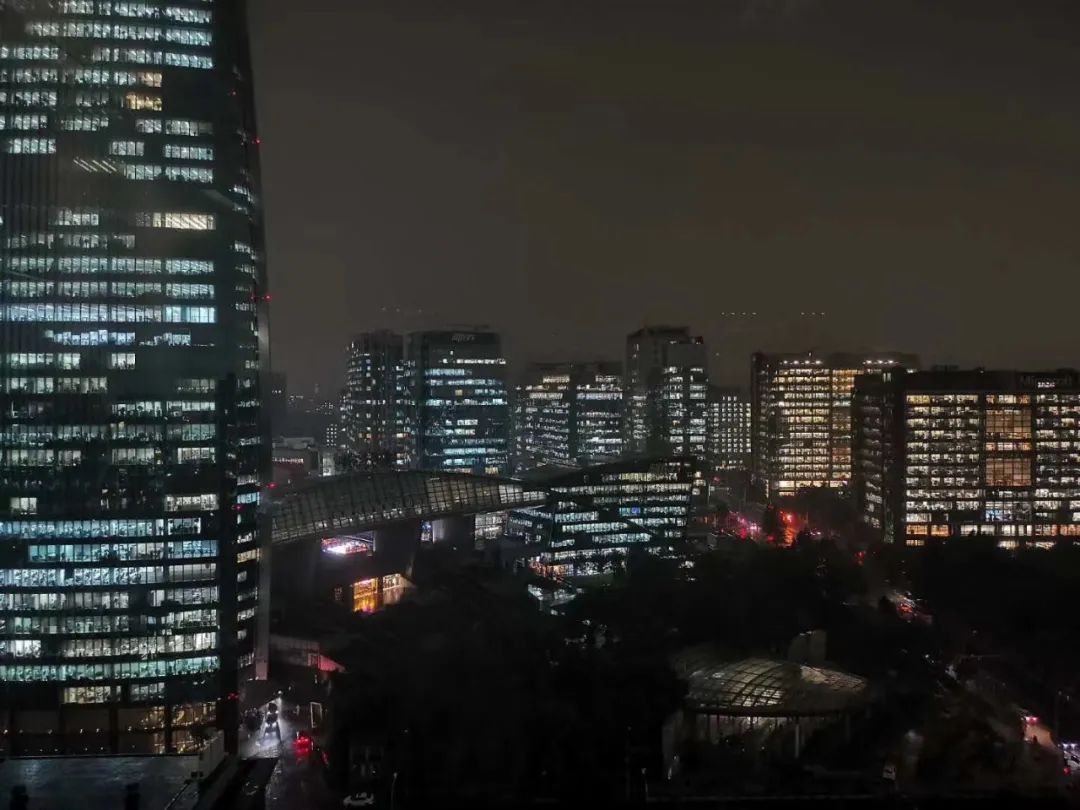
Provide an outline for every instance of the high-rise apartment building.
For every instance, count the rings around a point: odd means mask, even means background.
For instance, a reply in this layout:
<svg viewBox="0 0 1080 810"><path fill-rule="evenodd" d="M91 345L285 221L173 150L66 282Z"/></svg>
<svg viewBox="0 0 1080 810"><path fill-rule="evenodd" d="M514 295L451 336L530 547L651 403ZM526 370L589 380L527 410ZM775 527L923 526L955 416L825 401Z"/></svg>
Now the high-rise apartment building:
<svg viewBox="0 0 1080 810"><path fill-rule="evenodd" d="M388 331L376 331L357 335L350 344L347 357L343 422L343 442L357 464L364 468L385 469L398 465L402 449L398 442L399 424L398 387L404 359L404 343L401 335Z"/></svg>
<svg viewBox="0 0 1080 810"><path fill-rule="evenodd" d="M855 472L853 491L861 518L888 542L921 546L930 537L956 542L975 536L996 538L999 545L1012 548L1021 543L1049 546L1061 537L1077 543L1080 532L1080 371L1043 372L934 370L907 374L897 369L875 379L862 379L857 383L855 401Z"/></svg>
<svg viewBox="0 0 1080 810"><path fill-rule="evenodd" d="M745 471L749 470L750 452L751 412L749 397L741 389L710 386L709 391L707 424L708 434L708 462L714 472L725 471Z"/></svg>
<svg viewBox="0 0 1080 810"><path fill-rule="evenodd" d="M804 488L845 486L850 482L852 466L851 443L852 439L851 406L855 380L864 374L880 374L882 370L899 367L918 368L918 359L914 355L893 353L875 354L819 354L807 352L787 354L754 354L752 360L752 434L752 476L767 497L789 496Z"/></svg>
<svg viewBox="0 0 1080 810"><path fill-rule="evenodd" d="M269 470L269 424L260 402L269 389L265 279L258 162L243 2L92 2L88 0L0 1L0 639L0 747L4 755L183 751L194 750L207 727L220 726L235 747L237 692L248 677L265 674L267 635L259 621L267 588L263 536L256 514Z"/></svg>
<svg viewBox="0 0 1080 810"><path fill-rule="evenodd" d="M623 410L622 369L618 363L595 362L591 363L537 363L529 366L515 390L513 428L515 469L525 470L548 464L586 465L614 459L621 455L623 444L622 428Z"/></svg>
<svg viewBox="0 0 1080 810"><path fill-rule="evenodd" d="M627 451L636 454L667 454L692 455L704 460L707 450L707 358L703 338L690 336L687 327L644 327L627 337L625 376L626 413L625 430Z"/></svg>
<svg viewBox="0 0 1080 810"><path fill-rule="evenodd" d="M415 451L414 465L421 469L443 470L498 475L508 473L509 410L506 381L506 362L502 352L500 335L487 331L429 331L410 334L406 378L411 395L407 399L411 413L405 420Z"/></svg>

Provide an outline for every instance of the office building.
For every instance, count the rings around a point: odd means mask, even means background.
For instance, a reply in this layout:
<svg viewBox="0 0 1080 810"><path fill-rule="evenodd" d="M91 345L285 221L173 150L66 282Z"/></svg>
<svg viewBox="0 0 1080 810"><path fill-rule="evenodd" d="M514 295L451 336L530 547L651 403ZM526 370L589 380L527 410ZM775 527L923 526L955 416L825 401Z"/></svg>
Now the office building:
<svg viewBox="0 0 1080 810"><path fill-rule="evenodd" d="M414 465L424 470L442 470L497 475L508 473L509 410L506 381L506 362L502 352L500 335L489 331L430 331L410 334L405 381L410 415L405 419L414 449Z"/></svg>
<svg viewBox="0 0 1080 810"><path fill-rule="evenodd" d="M821 354L807 352L787 354L754 354L752 360L751 418L752 478L764 497L771 498L794 495L799 489L821 487L846 487L851 478L851 406L855 380L866 374L880 374L882 370L900 367L917 368L918 360L914 355L893 353L865 354Z"/></svg>
<svg viewBox="0 0 1080 810"><path fill-rule="evenodd" d="M706 352L703 338L690 336L687 327L644 327L628 336L626 346L625 386L626 406L626 451L633 454L664 454L691 455L704 460L707 450L707 389Z"/></svg>
<svg viewBox="0 0 1080 810"><path fill-rule="evenodd" d="M400 451L398 440L398 388L404 357L404 343L401 335L386 330L359 334L350 343L347 356L343 421L343 442L357 467L369 469L389 469L397 464Z"/></svg>
<svg viewBox="0 0 1080 810"><path fill-rule="evenodd" d="M708 437L708 461L713 472L732 471L745 471L749 470L750 454L751 410L749 398L741 389L710 386L709 391L707 423Z"/></svg>
<svg viewBox="0 0 1080 810"><path fill-rule="evenodd" d="M670 554L678 541L685 539L692 504L702 484L696 460L687 457L649 458L642 457L579 469L551 467L539 469L524 477L525 485L541 485L552 491L547 505L511 510L507 523L506 537L521 544L523 554L538 571L547 576L588 576L610 572L624 564L627 556L634 547L656 554Z"/></svg>
<svg viewBox="0 0 1080 810"><path fill-rule="evenodd" d="M934 370L910 373L897 370L878 378L858 380L855 399L855 477L852 490L862 519L888 542L921 546L930 537L958 543L968 537L990 537L1006 548L1024 543L1047 547L1062 537L1074 543L1080 536L1080 375L1072 370L1039 373L973 370Z"/></svg>
<svg viewBox="0 0 1080 810"><path fill-rule="evenodd" d="M256 516L270 464L269 421L260 401L269 393L267 303L257 151L244 3L128 3L30 0L0 3L0 359L0 725L0 747L5 755L191 751L215 724L224 730L230 749L236 746L238 692L249 677L265 675L266 653L264 536Z"/></svg>
<svg viewBox="0 0 1080 810"><path fill-rule="evenodd" d="M514 452L516 469L525 470L548 464L587 465L617 458L622 454L623 442L622 430L623 410L622 369L618 363L594 362L590 363L539 363L530 365L515 390L514 409Z"/></svg>

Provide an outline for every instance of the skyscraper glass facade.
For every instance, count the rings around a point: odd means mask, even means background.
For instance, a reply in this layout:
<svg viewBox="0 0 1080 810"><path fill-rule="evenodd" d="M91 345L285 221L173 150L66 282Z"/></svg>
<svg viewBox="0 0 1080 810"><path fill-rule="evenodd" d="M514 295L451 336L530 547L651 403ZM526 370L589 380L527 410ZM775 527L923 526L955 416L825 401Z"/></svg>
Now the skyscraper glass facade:
<svg viewBox="0 0 1080 810"><path fill-rule="evenodd" d="M515 469L524 470L547 464L593 464L616 458L622 453L623 396L621 367L615 363L545 363L529 366L515 391L513 436Z"/></svg>
<svg viewBox="0 0 1080 810"><path fill-rule="evenodd" d="M421 469L460 471L496 475L508 473L509 410L506 381L506 364L498 333L478 332L421 332L410 335L406 380L411 393L408 399L412 413L405 419L415 447L415 466Z"/></svg>
<svg viewBox="0 0 1080 810"><path fill-rule="evenodd" d="M387 469L404 464L403 451L398 442L397 387L403 361L403 338L398 334L386 330L356 335L348 348L343 412L344 444L358 467L366 469Z"/></svg>
<svg viewBox="0 0 1080 810"><path fill-rule="evenodd" d="M236 691L248 676L265 672L265 635L259 632L262 536L256 515L269 463L268 429L259 403L268 383L266 301L255 128L243 2L114 2L110 0L0 0L0 627L1 747L14 754L184 751L195 747L205 727L219 724L233 734Z"/></svg>
<svg viewBox="0 0 1080 810"><path fill-rule="evenodd" d="M705 460L707 445L707 397L708 381L705 346L702 337L691 337L686 327L644 327L627 337L625 381L626 411L625 431L627 452L638 454L686 454Z"/></svg>

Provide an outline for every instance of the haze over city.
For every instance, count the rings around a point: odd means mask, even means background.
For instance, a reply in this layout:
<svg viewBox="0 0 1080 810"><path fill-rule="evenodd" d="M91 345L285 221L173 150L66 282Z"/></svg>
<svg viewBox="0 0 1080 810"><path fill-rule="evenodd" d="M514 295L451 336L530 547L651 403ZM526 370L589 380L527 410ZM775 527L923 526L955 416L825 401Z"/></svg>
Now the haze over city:
<svg viewBox="0 0 1080 810"><path fill-rule="evenodd" d="M709 340L715 375L745 386L749 351L806 347L915 350L929 362L996 367L1069 365L1072 361L1071 302L1080 291L1074 268L1080 243L1070 212L1077 210L1080 66L1077 8L1069 2L766 2L434 2L265 2L251 9L268 222L274 361L302 389L337 386L350 334L384 326L403 330L486 323L502 331L512 363L561 357L621 359L621 336L644 323L686 323ZM1058 293L1019 305L1009 292L1017 279ZM1011 339L987 340L1004 318ZM826 311L824 319L799 318L803 311ZM730 311L759 313L754 319L722 315Z"/></svg>
<svg viewBox="0 0 1080 810"><path fill-rule="evenodd" d="M1080 368L1074 324L1080 253L1080 4L1064 0L0 0L0 801L13 810L286 810L833 806L1074 807L1080 799Z"/></svg>

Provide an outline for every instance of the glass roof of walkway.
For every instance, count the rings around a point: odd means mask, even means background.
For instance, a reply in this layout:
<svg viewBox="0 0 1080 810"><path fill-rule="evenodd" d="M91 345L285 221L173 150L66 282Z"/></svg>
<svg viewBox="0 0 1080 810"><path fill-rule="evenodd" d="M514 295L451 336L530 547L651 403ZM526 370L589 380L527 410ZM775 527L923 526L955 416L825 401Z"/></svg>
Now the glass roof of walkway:
<svg viewBox="0 0 1080 810"><path fill-rule="evenodd" d="M778 717L819 716L844 713L865 705L870 700L870 688L865 679L836 670L790 662L760 658L750 658L733 662L719 662L711 651L686 652L675 660L676 670L688 681L687 708L694 712L734 716Z"/></svg>
<svg viewBox="0 0 1080 810"><path fill-rule="evenodd" d="M458 473L415 471L357 473L309 480L276 493L270 507L272 518L272 537L275 544L373 529L394 523L417 519L424 520L542 505L548 497L542 489L516 480Z"/></svg>

